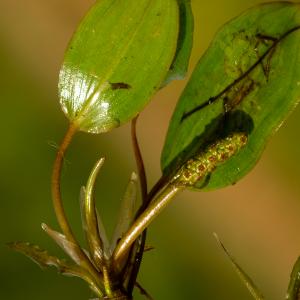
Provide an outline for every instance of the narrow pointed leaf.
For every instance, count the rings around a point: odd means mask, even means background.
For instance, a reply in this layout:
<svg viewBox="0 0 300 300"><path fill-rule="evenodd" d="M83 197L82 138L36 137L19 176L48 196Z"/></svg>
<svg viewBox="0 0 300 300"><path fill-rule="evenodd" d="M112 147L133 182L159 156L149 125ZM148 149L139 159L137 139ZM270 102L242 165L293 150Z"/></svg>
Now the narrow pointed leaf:
<svg viewBox="0 0 300 300"><path fill-rule="evenodd" d="M96 208L96 211L98 227L99 237L100 235L103 246L102 244L103 249L102 249L104 253L102 254L107 258L109 258L111 253L110 252L110 248L109 243L105 229L100 215ZM86 219L85 210L86 190L84 186L83 186L80 191L80 205L81 213L82 225L84 233L87 238L88 235Z"/></svg>
<svg viewBox="0 0 300 300"><path fill-rule="evenodd" d="M235 270L239 276L242 281L245 285L253 297L257 300L263 300L264 298L263 296L256 286L252 280L243 270L237 263L235 260L225 247L223 243L222 243L217 235L218 234L214 234L215 237L227 256L230 260Z"/></svg>
<svg viewBox="0 0 300 300"><path fill-rule="evenodd" d="M80 209L82 225L83 230L85 235L87 234L87 226L86 222L85 207L86 190L85 186L82 186L80 190L80 195L79 199L80 203Z"/></svg>
<svg viewBox="0 0 300 300"><path fill-rule="evenodd" d="M107 236L106 230L101 216L97 209L96 210L97 218L99 235L103 244L104 257L108 259L111 257L110 244L109 240Z"/></svg>
<svg viewBox="0 0 300 300"><path fill-rule="evenodd" d="M123 237L124 233L126 233L133 221L136 207L137 195L137 174L133 173L127 187L124 195L122 201L119 213L117 224L114 230L114 231L111 244L111 251L113 252L114 249L119 239Z"/></svg>
<svg viewBox="0 0 300 300"><path fill-rule="evenodd" d="M97 177L100 170L104 163L104 158L101 158L96 164L93 169L89 177L86 187L85 197L84 200L83 209L85 217L86 225L86 235L89 246L90 251L93 259L98 268L102 268L104 257L104 253L103 242L99 232L99 228L98 224L97 213L94 198L94 188Z"/></svg>
<svg viewBox="0 0 300 300"><path fill-rule="evenodd" d="M42 229L54 240L77 265L81 265L81 260L77 253L79 252L78 246L75 244L71 242L62 234L52 229L47 225L46 224L42 224Z"/></svg>
<svg viewBox="0 0 300 300"><path fill-rule="evenodd" d="M300 100L300 4L285 2L275 2L254 7L225 25L216 36L209 48L199 62L186 88L181 97L171 120L161 160L164 175L169 176L188 159L209 143L233 132L246 132L248 136L248 144L237 155L214 171L203 189L203 182L198 182L193 188L212 190L227 186L235 183L244 176L254 167L261 155L269 139L279 127Z"/></svg>
<svg viewBox="0 0 300 300"><path fill-rule="evenodd" d="M65 56L59 79L59 90L61 106L70 121L76 123L80 130L93 133L106 132L130 120L140 112L149 101L152 95L158 90L165 78L173 60L177 45L179 25L179 12L177 0L139 0L138 5L136 0L104 0L96 2L79 26L70 43Z"/></svg>
<svg viewBox="0 0 300 300"><path fill-rule="evenodd" d="M180 16L180 23L177 47L176 54L171 66L164 84L166 84L173 80L183 79L188 71L189 62L193 44L194 20L191 5L191 0L176 0L178 1Z"/></svg>
<svg viewBox="0 0 300 300"><path fill-rule="evenodd" d="M300 258L298 258L293 268L289 285L286 297L286 300L300 300Z"/></svg>

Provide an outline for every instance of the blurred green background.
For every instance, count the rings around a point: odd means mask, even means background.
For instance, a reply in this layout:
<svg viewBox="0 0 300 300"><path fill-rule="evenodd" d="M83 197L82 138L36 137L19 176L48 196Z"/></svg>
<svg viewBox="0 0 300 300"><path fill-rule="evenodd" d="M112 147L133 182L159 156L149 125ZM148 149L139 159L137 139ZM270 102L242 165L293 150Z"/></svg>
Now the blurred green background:
<svg viewBox="0 0 300 300"><path fill-rule="evenodd" d="M44 272L26 258L11 251L5 246L6 242L18 240L29 241L60 255L64 255L43 232L40 227L42 221L58 229L50 198L50 179L52 164L57 146L67 127L67 121L60 109L57 96L57 79L65 48L76 25L94 1L90 0L0 0L0 66L1 124L0 166L1 174L0 187L1 195L0 236L0 298L9 300L88 299L92 296L85 284L78 279L58 276L55 270ZM216 232L236 259L253 278L268 299L283 300L292 266L300 252L300 141L298 133L300 129L300 108L298 108L271 141L258 165L248 176L236 185L217 192L205 193L185 192L154 222L149 233L148 245L154 246L155 250L146 254L139 279L143 286L157 299L217 299L246 300L251 298L213 237L212 233ZM68 214L76 232L83 241L80 227L78 193L80 188L86 181L89 171L99 156L105 155L107 159L97 187L97 197L101 213L110 233L116 218L119 201L131 172L135 168L128 125L107 134L96 136L81 133L77 135L69 151L63 174L63 193ZM160 175L159 159L169 119L185 82L175 82L158 94L142 114L138 126L138 131L151 186ZM246 0L208 1L192 0L195 17L195 42L190 67L190 71L207 47L218 28L227 21L249 7L263 1ZM135 299L143 299L138 293Z"/></svg>

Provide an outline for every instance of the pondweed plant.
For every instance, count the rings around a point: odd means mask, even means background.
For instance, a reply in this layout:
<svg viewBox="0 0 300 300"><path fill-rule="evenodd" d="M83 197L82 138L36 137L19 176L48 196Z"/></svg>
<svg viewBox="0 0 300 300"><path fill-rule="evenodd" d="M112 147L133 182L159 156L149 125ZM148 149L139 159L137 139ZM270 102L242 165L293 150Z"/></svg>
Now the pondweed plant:
<svg viewBox="0 0 300 300"><path fill-rule="evenodd" d="M183 78L186 74L193 41L193 18L190 0L133 0L98 0L80 24L67 49L59 79L60 104L71 124L58 150L53 170L52 181L53 204L62 233L55 231L45 224L41 227L68 255L73 262L62 260L31 244L19 242L11 243L12 248L30 257L42 267L54 266L63 274L80 277L88 283L98 299L132 299L133 288L138 287L146 297L151 298L147 292L138 284L137 279L144 252L149 249L145 246L147 229L151 223L177 194L187 189L198 191L215 190L236 183L252 169L259 159L267 142L300 100L300 4L288 2L271 3L254 7L225 25L219 32L195 69L178 103L171 121L161 158L162 175L152 189L148 190L145 170L136 135L136 122L139 114L155 93L173 80ZM109 242L96 207L93 192L97 175L104 163L104 157L97 162L80 194L82 222L87 242L87 251L80 245L66 217L60 190L61 171L64 157L74 135L78 130L95 134L104 133L132 121L132 139L137 165L137 175L133 172L123 199L120 216L113 235ZM292 272L286 299L300 300L300 263L298 259ZM255 299L264 299L252 281L235 261L220 241L220 243L233 265ZM140 189L136 188L139 181Z"/></svg>

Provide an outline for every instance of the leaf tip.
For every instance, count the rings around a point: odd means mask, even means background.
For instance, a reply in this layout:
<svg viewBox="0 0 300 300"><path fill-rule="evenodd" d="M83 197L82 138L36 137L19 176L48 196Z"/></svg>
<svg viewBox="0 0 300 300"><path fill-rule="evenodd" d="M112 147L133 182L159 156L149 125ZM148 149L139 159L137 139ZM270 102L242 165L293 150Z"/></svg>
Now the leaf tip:
<svg viewBox="0 0 300 300"><path fill-rule="evenodd" d="M133 172L132 172L131 176L130 181L135 182L137 182L138 178L138 177L137 173Z"/></svg>
<svg viewBox="0 0 300 300"><path fill-rule="evenodd" d="M48 228L47 224L43 223L41 225L42 230L46 232L47 232L49 228Z"/></svg>

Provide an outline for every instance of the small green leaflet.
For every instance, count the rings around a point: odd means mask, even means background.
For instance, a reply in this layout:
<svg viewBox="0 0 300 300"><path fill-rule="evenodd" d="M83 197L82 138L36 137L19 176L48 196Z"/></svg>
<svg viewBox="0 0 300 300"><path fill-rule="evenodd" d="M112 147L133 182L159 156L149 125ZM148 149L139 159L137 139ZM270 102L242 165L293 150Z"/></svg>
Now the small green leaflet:
<svg viewBox="0 0 300 300"><path fill-rule="evenodd" d="M59 93L61 106L68 119L82 131L93 133L106 132L129 121L143 109L155 92L159 89L166 77L175 55L177 46L179 27L179 10L177 0L138 0L113 0L97 1L80 24L67 49L59 78Z"/></svg>
<svg viewBox="0 0 300 300"><path fill-rule="evenodd" d="M285 2L274 2L268 4L260 5L253 8L226 24L217 35L207 51L200 60L189 82L178 103L170 124L161 159L164 176L169 176L186 161L211 141L219 139L233 132L244 132L248 134L248 144L242 150L229 161L216 169L211 175L208 184L203 188L203 182L199 182L193 187L205 190L213 190L234 184L249 172L255 165L259 159L269 139L279 127L298 103L300 98L300 4Z"/></svg>

